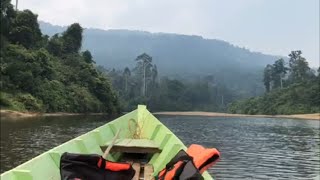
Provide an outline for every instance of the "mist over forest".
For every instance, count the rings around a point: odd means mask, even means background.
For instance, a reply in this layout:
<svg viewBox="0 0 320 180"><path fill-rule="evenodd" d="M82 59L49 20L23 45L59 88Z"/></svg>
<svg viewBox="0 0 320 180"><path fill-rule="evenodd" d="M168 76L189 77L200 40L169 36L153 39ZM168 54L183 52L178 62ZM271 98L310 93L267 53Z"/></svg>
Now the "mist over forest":
<svg viewBox="0 0 320 180"><path fill-rule="evenodd" d="M152 56L153 62L157 66L160 77L166 76L177 79L187 81L197 81L206 76L212 76L215 83L223 84L231 90L237 92L237 96L244 98L263 94L264 90L262 80L263 69L267 64L271 63L279 58L279 56L268 55L257 52L251 52L250 50L236 46L222 40L206 39L200 36L194 36L163 33L151 33L143 31L119 30L104 30L88 28L84 30L83 38L84 37L82 49L87 49L91 52L96 64L108 69L124 70L125 67L132 68L135 66L135 58L142 53L146 53ZM66 27L52 25L48 23L40 21L39 24L43 33L51 36L66 29Z"/></svg>
<svg viewBox="0 0 320 180"><path fill-rule="evenodd" d="M6 4L6 14L1 14L4 24L2 32L1 65L1 107L20 111L53 112L99 112L116 113L135 109L137 104L145 104L153 111L210 111L252 114L277 114L308 113L317 112L319 101L319 96L317 82L319 70L317 72L309 67L307 60L303 56L303 52L294 50L285 57L264 54L236 46L222 40L208 39L198 36L126 30L104 30L88 28L83 28L78 22L66 27L53 25L38 20L36 14L29 10L15 11L11 4ZM282 95L286 101L277 102ZM307 92L296 94L296 89ZM300 99L298 103L294 101Z"/></svg>

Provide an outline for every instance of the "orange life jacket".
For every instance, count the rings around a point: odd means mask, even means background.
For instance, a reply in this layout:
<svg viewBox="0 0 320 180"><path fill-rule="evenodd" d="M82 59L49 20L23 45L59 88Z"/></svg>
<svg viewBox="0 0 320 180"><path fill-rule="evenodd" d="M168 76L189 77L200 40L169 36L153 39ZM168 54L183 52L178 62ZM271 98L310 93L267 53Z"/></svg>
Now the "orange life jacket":
<svg viewBox="0 0 320 180"><path fill-rule="evenodd" d="M60 159L60 176L61 180L107 180L105 179L112 180L120 180L118 179L126 180L130 180L135 176L135 171L132 166L128 163L118 163L105 160L102 156L95 154L80 154L70 153L64 152Z"/></svg>
<svg viewBox="0 0 320 180"><path fill-rule="evenodd" d="M101 156L98 161L97 166L100 168L104 167L106 170L117 171L121 171L130 169L131 165L127 163L122 163L107 161L102 158Z"/></svg>
<svg viewBox="0 0 320 180"><path fill-rule="evenodd" d="M196 167L200 172L201 174L210 167L214 165L219 159L220 157L220 153L217 149L213 148L204 148L203 146L195 144L192 144L187 150L187 154L193 158L193 161Z"/></svg>
<svg viewBox="0 0 320 180"><path fill-rule="evenodd" d="M178 152L176 156L166 165L166 168L161 171L158 176L158 179L162 180L183 179L185 179L182 177L199 177L199 174L202 178L201 174L206 170L213 165L219 160L220 156L220 154L218 150L214 148L208 149L207 149L200 145L193 144L187 149L187 153L183 151Z"/></svg>

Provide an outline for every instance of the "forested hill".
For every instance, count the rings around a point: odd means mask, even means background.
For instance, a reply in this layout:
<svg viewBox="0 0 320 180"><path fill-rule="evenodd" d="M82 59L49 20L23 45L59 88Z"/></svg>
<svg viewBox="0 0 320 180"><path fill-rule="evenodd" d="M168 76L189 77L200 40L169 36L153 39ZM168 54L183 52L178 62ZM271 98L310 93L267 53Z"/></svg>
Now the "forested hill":
<svg viewBox="0 0 320 180"><path fill-rule="evenodd" d="M124 70L125 67L133 68L136 65L134 60L139 54L146 53L153 57L153 63L157 65L160 77L167 76L189 81L196 80L208 75L213 76L216 83L223 84L232 91L236 92L241 97L247 97L259 95L264 92L261 76L265 65L274 61L280 57L262 54L257 52L252 52L247 49L241 48L224 41L212 39L205 39L199 36L194 36L163 33L152 33L141 31L119 30L102 30L89 28L84 30L84 38L83 49L87 49L91 51L97 65L101 65L108 69L113 69ZM66 27L56 26L40 21L40 27L45 34L52 35L66 29Z"/></svg>
<svg viewBox="0 0 320 180"><path fill-rule="evenodd" d="M0 107L22 111L51 112L98 112L117 113L120 111L118 99L107 77L96 70L90 51L81 51L82 41L82 27L76 23L69 26L59 35L54 36L50 38L41 32L37 19L37 15L33 14L30 10L15 11L9 0L1 1L1 49L0 53L1 61L1 82L0 80L1 90Z"/></svg>
<svg viewBox="0 0 320 180"><path fill-rule="evenodd" d="M284 60L280 59L274 62L274 64L266 66L264 72L263 79L266 90L266 92L263 96L250 98L245 100L234 102L229 105L229 111L233 113L250 114L292 114L315 113L320 113L320 67L318 67L317 72L310 68L306 60L302 55L302 51L292 51L289 55L289 62L287 66Z"/></svg>
<svg viewBox="0 0 320 180"><path fill-rule="evenodd" d="M134 66L133 60L138 54L145 53L152 55L154 63L156 63L160 71L165 74L178 70L180 72L207 73L220 68L230 68L234 67L246 69L251 68L263 67L267 64L273 62L277 57L249 51L248 49L241 48L224 41L212 39L205 39L200 36L181 35L177 34L159 33L151 33L143 31L117 30L102 30L89 28L84 30L84 41L83 48L91 50L97 63L104 66L122 69L129 65ZM43 32L51 36L55 34L63 31L66 27L56 26L44 22L40 22L40 26Z"/></svg>

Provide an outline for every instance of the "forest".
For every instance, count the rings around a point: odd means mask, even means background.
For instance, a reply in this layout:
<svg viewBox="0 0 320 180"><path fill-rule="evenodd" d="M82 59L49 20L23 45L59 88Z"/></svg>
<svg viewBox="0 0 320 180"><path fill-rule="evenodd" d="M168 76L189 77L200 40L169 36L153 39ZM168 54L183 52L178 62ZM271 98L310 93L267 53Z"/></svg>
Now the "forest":
<svg viewBox="0 0 320 180"><path fill-rule="evenodd" d="M273 65L268 64L264 69L263 82L265 86L266 92L263 96L254 97L244 100L234 102L229 105L228 109L230 113L249 114L293 114L316 113L320 113L320 66L316 72L309 67L307 61L302 55L302 51L296 50L298 51L292 51L289 55L289 60L288 64L282 59L276 60Z"/></svg>
<svg viewBox="0 0 320 180"><path fill-rule="evenodd" d="M37 15L29 10L15 11L9 0L1 0L1 49L0 54L1 62L0 66L1 70L1 93L0 102L1 108L11 109L21 111L50 112L103 112L111 114L116 114L120 112L120 106L118 100L117 94L112 88L110 81L107 76L97 71L90 51L87 50L81 51L83 29L77 22L71 25L62 33L50 37L41 33L37 19Z"/></svg>
<svg viewBox="0 0 320 180"><path fill-rule="evenodd" d="M136 66L131 69L127 67L122 70L113 69L109 70L101 66L97 67L99 71L106 74L111 78L113 86L118 93L121 106L124 111L129 111L135 108L138 103L146 104L151 111L190 111L194 110L211 111L225 111L228 103L233 101L238 97L235 93L229 90L226 86L221 83L217 83L214 76L211 75L200 77L196 80L189 81L172 78L166 76L158 77L159 71L158 73L157 65L152 62L152 57L145 53L143 53L135 58Z"/></svg>
<svg viewBox="0 0 320 180"><path fill-rule="evenodd" d="M157 65L153 63L151 55L143 53L132 60L136 66L132 68L127 67L123 70L107 69L102 66L96 65L91 52L83 49L83 28L77 23L72 24L61 33L57 33L51 36L42 34L36 15L29 10L15 11L9 1L2 1L1 10L1 25L1 91L0 104L2 108L20 111L49 112L98 112L117 113L121 111L129 111L135 109L137 104L146 104L152 111L171 110L191 110L226 111L226 105L236 99L237 95L230 90L213 75L202 76L189 81L165 76L158 76Z"/></svg>
<svg viewBox="0 0 320 180"><path fill-rule="evenodd" d="M165 69L164 65L168 63L164 55L171 48L163 49L168 42L158 46L160 50L154 55L139 48L140 53L135 49L131 59L126 57L127 67L120 66L116 67L96 63L93 53L83 47L85 43L84 30L77 22L65 28L63 32L47 35L41 32L37 16L29 10L15 11L9 0L3 0L1 4L1 44L0 59L1 76L0 85L1 89L0 104L1 108L23 111L46 112L74 112L81 113L100 112L115 114L135 109L137 104L146 104L151 111L208 111L250 114L286 114L319 112L320 101L319 86L320 79L319 73L310 68L301 51L292 51L287 58L280 58L272 64L268 64L264 70L258 68L262 62L254 61L240 61L240 59L261 59L267 62L275 56L268 56L250 52L240 48L233 47L223 42L205 40L198 37L193 37L170 35L155 35L147 34L151 43L152 37L158 37L157 43L171 39L179 39L171 42L176 42L179 46L185 42L186 49L194 42L198 42L206 51L189 52L188 65L178 58L178 54L184 54L183 49L169 53L178 60L175 71L162 73L158 63ZM195 54L200 54L206 61L200 63L203 69L198 69L190 63L194 59L193 65L199 64ZM141 38L147 35L139 32L139 43L144 44ZM230 53L225 52L219 55L220 51L229 49ZM245 64L259 63L251 67ZM179 68L180 75L169 75L177 73ZM192 74L191 68L198 73ZM213 51L209 50L214 47L218 47ZM263 85L266 89L263 94ZM118 53L120 48L115 48ZM114 39L110 44L118 40ZM94 44L91 38L90 43ZM232 57L226 56L232 54Z"/></svg>

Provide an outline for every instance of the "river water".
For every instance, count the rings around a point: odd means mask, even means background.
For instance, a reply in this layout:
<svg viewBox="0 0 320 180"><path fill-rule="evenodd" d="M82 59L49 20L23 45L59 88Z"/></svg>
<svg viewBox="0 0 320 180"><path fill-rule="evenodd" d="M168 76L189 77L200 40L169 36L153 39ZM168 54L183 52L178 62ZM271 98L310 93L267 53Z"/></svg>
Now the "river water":
<svg viewBox="0 0 320 180"><path fill-rule="evenodd" d="M216 179L320 179L320 136L319 125L320 121L310 120L279 119L263 118L235 118L213 117L159 116L157 117L180 138L187 146L193 143L201 144L208 147L216 147L222 153L222 158L209 172ZM51 117L33 118L25 120L1 120L1 173L12 168L33 157L62 143L97 127L107 122L109 118L98 116L70 116L68 117Z"/></svg>

